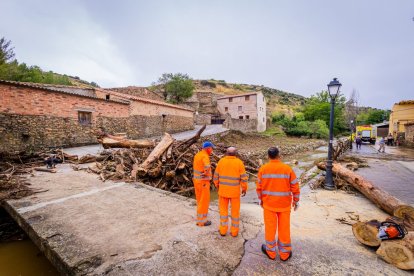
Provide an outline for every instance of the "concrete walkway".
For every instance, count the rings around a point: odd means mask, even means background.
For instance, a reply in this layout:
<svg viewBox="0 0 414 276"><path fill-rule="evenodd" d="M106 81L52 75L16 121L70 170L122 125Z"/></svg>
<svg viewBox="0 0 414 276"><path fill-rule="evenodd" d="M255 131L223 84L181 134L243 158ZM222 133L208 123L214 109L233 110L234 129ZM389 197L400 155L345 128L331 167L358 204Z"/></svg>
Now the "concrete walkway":
<svg viewBox="0 0 414 276"><path fill-rule="evenodd" d="M220 236L217 232L218 218L217 206L212 206L210 214L214 226L201 228L195 225L195 201L190 199L149 187L143 184L129 184L122 182L101 182L96 175L80 171L73 171L68 164L60 165L56 174L37 172L29 180L33 188L45 191L19 200L10 200L5 205L6 209L61 273L73 275L95 274L116 275L164 275L168 274L185 275L228 275L237 267L244 252L245 239L254 237L260 231L253 218L242 219L241 227L242 233L237 238Z"/></svg>
<svg viewBox="0 0 414 276"><path fill-rule="evenodd" d="M224 132L228 130L229 129L225 128L221 125L207 125L206 128L201 135L202 137L215 134ZM203 126L197 124L194 130L178 133L172 134L173 137L178 140L184 140L190 138L195 135L198 130Z"/></svg>

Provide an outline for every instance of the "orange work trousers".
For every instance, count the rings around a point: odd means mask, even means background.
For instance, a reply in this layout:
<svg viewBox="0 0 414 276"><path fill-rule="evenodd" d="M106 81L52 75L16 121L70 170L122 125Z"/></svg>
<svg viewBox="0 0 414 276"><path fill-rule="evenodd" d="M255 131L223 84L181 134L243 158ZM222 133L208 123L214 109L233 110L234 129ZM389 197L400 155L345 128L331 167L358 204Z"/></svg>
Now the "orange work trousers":
<svg viewBox="0 0 414 276"><path fill-rule="evenodd" d="M276 258L276 250L277 248L281 259L285 260L288 258L291 251L292 250L290 236L290 211L280 212L276 212L264 209L265 235L266 246L266 250L268 254L271 258ZM275 236L278 231L278 239L276 242Z"/></svg>
<svg viewBox="0 0 414 276"><path fill-rule="evenodd" d="M229 201L231 204L231 235L235 237L238 235L239 229L240 204L240 199L239 197L233 198L228 198L219 196L219 201L220 221L220 225L219 230L221 235L226 235L228 230L228 221L229 223L228 217L229 219L228 213Z"/></svg>
<svg viewBox="0 0 414 276"><path fill-rule="evenodd" d="M208 180L197 180L193 180L194 185L197 204L197 225L198 225L202 226L207 220L208 211L210 200L210 181Z"/></svg>

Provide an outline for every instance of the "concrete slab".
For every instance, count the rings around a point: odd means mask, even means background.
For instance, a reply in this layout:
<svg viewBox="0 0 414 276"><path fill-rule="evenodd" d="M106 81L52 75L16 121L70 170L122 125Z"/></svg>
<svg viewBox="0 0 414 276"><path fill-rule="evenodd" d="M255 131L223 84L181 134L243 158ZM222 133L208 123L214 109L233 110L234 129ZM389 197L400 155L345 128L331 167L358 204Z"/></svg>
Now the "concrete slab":
<svg viewBox="0 0 414 276"><path fill-rule="evenodd" d="M351 223L355 222L350 217L358 216L361 221L375 218L381 220L385 219L387 215L361 195L355 195L340 191L329 191L323 190L311 191L308 187L304 187L302 191L300 208L291 214L291 229L293 256L288 262L283 262L278 259L270 261L261 251L261 246L264 242L264 235L263 230L257 237L246 241L245 252L240 264L232 275L411 275L411 273L400 270L377 257L375 250L359 244L352 234L352 229L350 225L342 224L336 219L344 218ZM258 217L262 216L262 210L259 206L250 204L242 205L242 209L249 208L249 215Z"/></svg>
<svg viewBox="0 0 414 276"><path fill-rule="evenodd" d="M200 228L195 225L195 201L190 199L149 187L143 184L129 184L122 182L115 183L110 181L103 183L95 175L77 171L72 171L68 165L62 165L56 174L44 173L39 172L29 179L32 186L45 192L18 200L10 200L5 205L6 209L57 268L62 274L155 275L173 274L186 275L209 275L230 274L237 267L244 252L245 237L255 237L259 230L255 225L250 226L250 220L256 221L246 215L241 221L241 236L234 238L229 236L225 237L218 236L218 217L217 206L212 205L210 213L213 226Z"/></svg>

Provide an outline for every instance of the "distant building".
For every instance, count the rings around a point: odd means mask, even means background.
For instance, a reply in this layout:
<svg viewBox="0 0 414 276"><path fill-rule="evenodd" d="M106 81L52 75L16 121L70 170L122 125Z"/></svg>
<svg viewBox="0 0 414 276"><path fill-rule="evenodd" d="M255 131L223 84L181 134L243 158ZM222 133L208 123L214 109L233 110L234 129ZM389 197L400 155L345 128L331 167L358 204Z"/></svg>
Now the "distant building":
<svg viewBox="0 0 414 276"><path fill-rule="evenodd" d="M394 104L394 105L391 112L389 124L389 132L393 133L395 135L399 133L405 133L406 129L406 124L409 123L414 122L414 100L408 100L406 101L402 101L398 103Z"/></svg>
<svg viewBox="0 0 414 276"><path fill-rule="evenodd" d="M388 136L389 132L389 122L387 121L382 122L384 123L380 123L372 125L373 133L374 137L384 137Z"/></svg>
<svg viewBox="0 0 414 276"><path fill-rule="evenodd" d="M255 131L262 132L266 130L266 102L265 98L261 92L257 92L253 93L250 93L235 95L221 97L217 99L217 108L221 114L228 116L226 128L237 129L244 131Z"/></svg>

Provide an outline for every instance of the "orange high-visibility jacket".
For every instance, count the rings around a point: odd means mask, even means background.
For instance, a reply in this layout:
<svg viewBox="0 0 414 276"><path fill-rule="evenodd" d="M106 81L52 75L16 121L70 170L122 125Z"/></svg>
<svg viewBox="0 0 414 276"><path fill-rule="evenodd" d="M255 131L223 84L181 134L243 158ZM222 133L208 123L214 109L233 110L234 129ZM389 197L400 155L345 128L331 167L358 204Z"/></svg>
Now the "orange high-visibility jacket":
<svg viewBox="0 0 414 276"><path fill-rule="evenodd" d="M257 195L263 204L263 208L276 212L282 212L291 210L292 200L292 195L295 202L299 201L300 193L299 184L295 174L291 167L283 163L279 160L270 160L270 162L262 166L259 170L257 182Z"/></svg>
<svg viewBox="0 0 414 276"><path fill-rule="evenodd" d="M240 191L247 191L248 181L248 175L246 174L245 167L242 161L238 158L234 156L226 156L219 160L216 168L213 179L215 186L219 188L218 195L223 197L230 198L240 197Z"/></svg>
<svg viewBox="0 0 414 276"><path fill-rule="evenodd" d="M193 179L198 180L211 180L212 174L210 160L208 153L204 150L200 150L194 157L193 168Z"/></svg>

